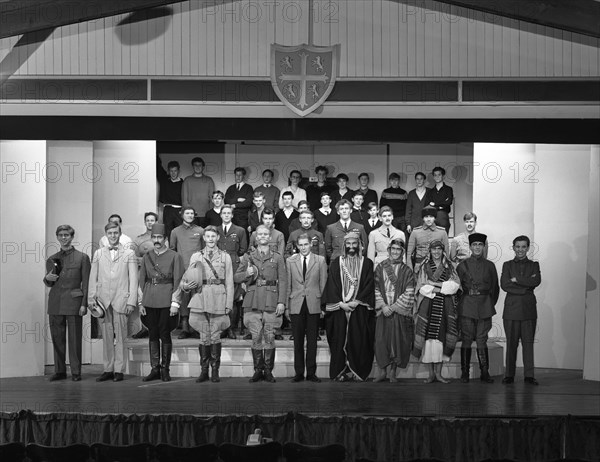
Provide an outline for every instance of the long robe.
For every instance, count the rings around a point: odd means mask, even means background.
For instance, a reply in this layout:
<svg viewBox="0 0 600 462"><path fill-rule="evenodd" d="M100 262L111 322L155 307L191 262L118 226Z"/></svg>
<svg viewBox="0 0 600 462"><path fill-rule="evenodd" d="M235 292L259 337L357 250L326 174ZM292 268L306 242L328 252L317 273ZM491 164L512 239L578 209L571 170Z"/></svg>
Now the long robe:
<svg viewBox="0 0 600 462"><path fill-rule="evenodd" d="M363 380L367 379L372 369L374 357L375 316L374 308L375 304L373 262L367 258L362 257L363 259L358 288L354 299L360 303L350 314L339 308L339 303L343 301L342 290L342 280L340 262L340 256L331 262L328 279L323 295L324 301L328 308L325 318L327 337L330 349L331 358L329 374L331 379L335 379L343 373L352 372L359 378Z"/></svg>
<svg viewBox="0 0 600 462"><path fill-rule="evenodd" d="M378 366L384 368L393 363L402 368L406 368L409 362L414 339L413 307L414 309L415 282L414 273L408 266L401 262L394 264L387 258L375 268L375 290L377 317L376 325L375 354ZM380 310L387 305L392 309L393 313L389 316L384 315ZM394 273L395 277L391 278L385 268L390 268Z"/></svg>
<svg viewBox="0 0 600 462"><path fill-rule="evenodd" d="M443 356L450 358L454 351L458 337L458 330L457 313L454 299L454 295L437 293L433 300L420 293L420 289L425 285L435 282L452 281L460 285L457 273L449 260L445 256L440 264L444 267L443 271L435 272L437 268L430 265L431 260L427 258L420 267L416 285L418 312L415 329L415 341L413 353L416 357L420 357L427 340L436 339L443 343Z"/></svg>

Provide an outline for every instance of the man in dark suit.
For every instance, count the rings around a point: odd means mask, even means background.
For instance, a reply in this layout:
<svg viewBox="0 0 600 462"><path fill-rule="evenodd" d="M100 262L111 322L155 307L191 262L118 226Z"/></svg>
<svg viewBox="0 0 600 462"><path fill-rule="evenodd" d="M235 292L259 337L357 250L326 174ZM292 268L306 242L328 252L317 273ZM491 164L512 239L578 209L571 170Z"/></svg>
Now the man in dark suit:
<svg viewBox="0 0 600 462"><path fill-rule="evenodd" d="M286 313L291 319L294 342L294 363L295 375L291 382L298 382L304 380L304 372L306 364L306 379L313 382L321 382L316 373L316 360L318 329L321 312L321 296L327 281L327 268L325 258L311 253L311 238L305 232L298 237L296 243L299 253L295 254L288 258L286 262L287 278L287 295L288 303ZM305 336L307 345L305 361L304 342Z"/></svg>
<svg viewBox="0 0 600 462"><path fill-rule="evenodd" d="M503 264L501 279L501 288L508 293L505 299L503 315L503 322L506 335L507 348L506 353L506 373L502 384L512 384L514 380L519 339L521 341L524 367L525 384L538 385L538 381L534 377L534 340L537 318L536 298L534 294L534 289L541 284L541 276L539 263L530 260L526 257L530 247L530 239L524 235L516 237L513 241L513 250L515 254L515 258Z"/></svg>
<svg viewBox="0 0 600 462"><path fill-rule="evenodd" d="M340 219L335 223L328 226L325 235L325 244L328 261L333 261L335 258L344 255L344 237L349 231L354 231L359 234L361 241L361 248L364 250L362 255L366 255L366 247L368 239L363 226L350 220L351 208L352 206L349 200L343 199L336 204L336 209Z"/></svg>
<svg viewBox="0 0 600 462"><path fill-rule="evenodd" d="M66 379L66 359L67 337L68 343L70 365L73 381L81 381L82 343L82 317L88 312L86 307L90 269L90 260L87 255L77 250L72 246L75 230L69 225L60 225L55 232L60 245L61 250L46 260L46 269L47 273L44 279L44 284L51 288L49 293L48 308L50 331L53 344L55 373L50 377L50 381L62 380Z"/></svg>
<svg viewBox="0 0 600 462"><path fill-rule="evenodd" d="M220 238L217 243L218 247L228 253L231 259L233 272L237 271L240 262L240 258L245 254L248 248L248 241L246 235L246 231L239 226L232 223L232 218L233 214L231 206L226 205L221 208L222 225L218 229ZM233 310L229 313L230 319L230 327L222 333L230 339L236 339L235 331L238 327L242 316L241 309L241 296L243 292L239 284L235 284L234 293Z"/></svg>
<svg viewBox="0 0 600 462"><path fill-rule="evenodd" d="M225 198L225 204L232 205L233 207L233 223L241 227L246 230L248 226L248 213L252 207L253 195L253 187L244 182L246 174L246 169L242 167L238 167L234 170L235 176L235 184L230 186L226 191Z"/></svg>

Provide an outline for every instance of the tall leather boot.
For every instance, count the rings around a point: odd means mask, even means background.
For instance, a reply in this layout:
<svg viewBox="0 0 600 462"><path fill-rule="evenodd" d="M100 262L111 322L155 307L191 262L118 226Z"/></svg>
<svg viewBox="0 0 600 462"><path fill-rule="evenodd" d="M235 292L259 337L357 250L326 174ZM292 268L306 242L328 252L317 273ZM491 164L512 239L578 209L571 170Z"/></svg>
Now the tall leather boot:
<svg viewBox="0 0 600 462"><path fill-rule="evenodd" d="M461 376L460 381L463 383L468 383L470 379L469 374L470 376L470 367L471 355L472 351L471 348L461 348Z"/></svg>
<svg viewBox="0 0 600 462"><path fill-rule="evenodd" d="M199 345L200 358L201 373L196 382L201 383L209 380L209 373L208 375L210 356L210 345Z"/></svg>
<svg viewBox="0 0 600 462"><path fill-rule="evenodd" d="M144 382L161 379L160 356L160 341L150 341L149 344L150 359L151 367L152 368L150 374L144 377L143 380Z"/></svg>
<svg viewBox="0 0 600 462"><path fill-rule="evenodd" d="M211 373L211 382L220 382L219 371L221 359L221 351L222 345L221 343L211 344L211 360L210 360L212 372Z"/></svg>
<svg viewBox="0 0 600 462"><path fill-rule="evenodd" d="M252 383L257 382L264 379L263 369L265 366L265 360L263 350L251 349L253 357L254 374L248 381Z"/></svg>
<svg viewBox="0 0 600 462"><path fill-rule="evenodd" d="M161 377L161 381L166 382L171 381L170 370L170 366L172 350L172 344L164 344L163 342L162 349L162 356Z"/></svg>
<svg viewBox="0 0 600 462"><path fill-rule="evenodd" d="M271 383L277 382L272 373L274 366L275 352L275 348L267 350L264 350L264 381Z"/></svg>
<svg viewBox="0 0 600 462"><path fill-rule="evenodd" d="M480 381L486 383L493 383L494 381L489 374L489 358L487 345L486 347L477 349L477 353L478 357L481 374L480 377Z"/></svg>
<svg viewBox="0 0 600 462"><path fill-rule="evenodd" d="M178 339L186 339L190 337L191 335L190 331L189 318L188 316L182 316L181 319L181 332L178 337Z"/></svg>

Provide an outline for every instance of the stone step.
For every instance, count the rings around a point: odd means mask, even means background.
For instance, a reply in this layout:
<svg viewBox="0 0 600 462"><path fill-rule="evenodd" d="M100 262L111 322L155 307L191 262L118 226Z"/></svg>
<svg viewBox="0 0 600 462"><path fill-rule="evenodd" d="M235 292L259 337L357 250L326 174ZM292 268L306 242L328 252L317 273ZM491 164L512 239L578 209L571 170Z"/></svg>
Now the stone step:
<svg viewBox="0 0 600 462"><path fill-rule="evenodd" d="M249 377L254 373L251 350L251 341L239 340L223 340L220 373L220 377ZM173 351L170 372L172 377L197 377L200 373L200 359L197 339L175 340ZM148 374L151 368L149 360L147 340L128 341L129 360L128 365L128 374L143 376ZM294 376L295 371L293 365L294 357L292 340L277 341L274 375L281 378ZM504 351L502 346L494 342L488 343L490 366L490 375L495 376L504 375ZM397 377L402 379L419 378L425 378L429 375L427 365L421 363L413 356L406 369L397 369ZM317 375L323 378L329 377L329 349L326 341L320 341L317 348ZM460 365L460 342L450 362L444 364L442 374L449 378L459 378L461 374ZM475 348L473 348L471 359L471 378L478 378L480 374ZM370 377L376 376L378 370L375 363Z"/></svg>

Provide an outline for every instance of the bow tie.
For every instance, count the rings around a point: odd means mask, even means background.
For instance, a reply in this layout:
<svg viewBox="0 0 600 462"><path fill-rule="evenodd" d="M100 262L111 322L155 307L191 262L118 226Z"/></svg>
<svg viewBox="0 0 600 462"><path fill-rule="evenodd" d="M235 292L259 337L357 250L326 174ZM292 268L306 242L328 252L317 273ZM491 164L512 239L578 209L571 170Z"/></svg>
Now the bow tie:
<svg viewBox="0 0 600 462"><path fill-rule="evenodd" d="M109 250L111 251L115 250L113 251L116 251L118 250L118 246L109 246Z"/></svg>

